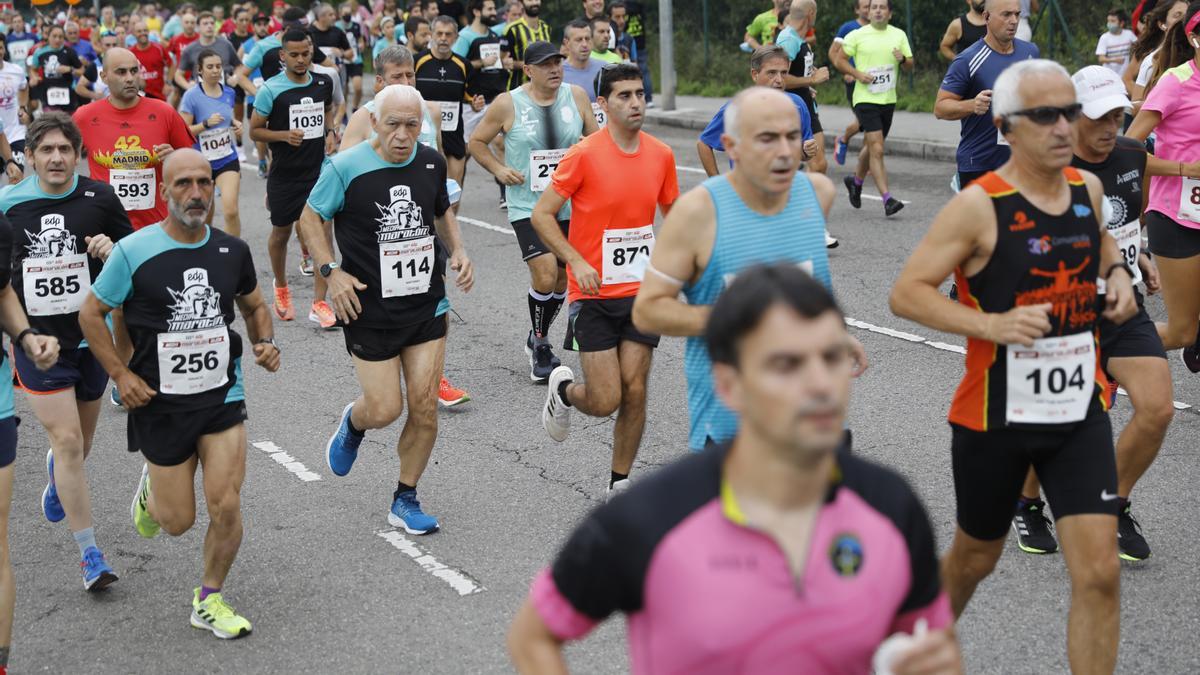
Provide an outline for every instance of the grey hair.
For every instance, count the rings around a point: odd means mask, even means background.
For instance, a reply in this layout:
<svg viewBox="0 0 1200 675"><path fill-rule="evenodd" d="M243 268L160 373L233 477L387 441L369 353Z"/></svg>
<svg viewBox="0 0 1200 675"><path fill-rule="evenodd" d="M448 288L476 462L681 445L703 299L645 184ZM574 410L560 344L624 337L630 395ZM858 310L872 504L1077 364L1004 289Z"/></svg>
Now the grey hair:
<svg viewBox="0 0 1200 675"><path fill-rule="evenodd" d="M414 58L411 51L406 47L402 45L392 45L384 49L375 57L373 62L376 72L382 74L385 66L392 65L399 66L410 65L414 63Z"/></svg>
<svg viewBox="0 0 1200 675"><path fill-rule="evenodd" d="M994 117L999 118L1008 116L1024 108L1025 104L1019 90L1021 84L1026 78L1050 75L1059 75L1070 83L1071 77L1068 71L1057 62L1045 59L1029 59L1010 66L997 78L993 87L992 109Z"/></svg>
<svg viewBox="0 0 1200 675"><path fill-rule="evenodd" d="M458 33L459 27L458 22L452 17L445 15L440 15L435 18L431 24L431 29L435 28L438 25L449 25Z"/></svg>
<svg viewBox="0 0 1200 675"><path fill-rule="evenodd" d="M403 105L416 105L418 111L423 117L425 108L424 98L418 90L408 85L394 84L386 87L376 94L373 101L376 115L380 115L386 104Z"/></svg>

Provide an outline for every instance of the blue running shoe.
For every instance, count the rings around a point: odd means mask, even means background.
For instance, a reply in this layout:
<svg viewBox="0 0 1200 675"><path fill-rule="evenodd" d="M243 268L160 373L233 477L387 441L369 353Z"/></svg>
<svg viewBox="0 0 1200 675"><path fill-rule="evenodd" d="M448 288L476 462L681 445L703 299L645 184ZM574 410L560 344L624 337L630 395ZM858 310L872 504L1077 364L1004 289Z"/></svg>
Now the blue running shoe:
<svg viewBox="0 0 1200 675"><path fill-rule="evenodd" d="M846 159L848 148L847 142L841 137L837 137L835 141L835 160L838 165L844 165Z"/></svg>
<svg viewBox="0 0 1200 675"><path fill-rule="evenodd" d="M110 585L119 579L107 563L103 553L95 546L86 548L80 564L85 590L90 591L98 591Z"/></svg>
<svg viewBox="0 0 1200 675"><path fill-rule="evenodd" d="M410 534L419 535L430 533L439 529L438 521L433 517L424 513L417 498L415 489L400 493L396 496L388 516L388 523L395 527L401 527Z"/></svg>
<svg viewBox="0 0 1200 675"><path fill-rule="evenodd" d="M351 469L357 457L359 447L365 434L354 434L350 428L350 419L353 402L345 406L338 430L332 435L327 444L327 463L331 471L338 476L346 476Z"/></svg>
<svg viewBox="0 0 1200 675"><path fill-rule="evenodd" d="M54 476L54 462L52 449L47 451L46 460L48 478L48 482L42 494L42 511L49 522L61 522L65 517L65 512L57 494Z"/></svg>

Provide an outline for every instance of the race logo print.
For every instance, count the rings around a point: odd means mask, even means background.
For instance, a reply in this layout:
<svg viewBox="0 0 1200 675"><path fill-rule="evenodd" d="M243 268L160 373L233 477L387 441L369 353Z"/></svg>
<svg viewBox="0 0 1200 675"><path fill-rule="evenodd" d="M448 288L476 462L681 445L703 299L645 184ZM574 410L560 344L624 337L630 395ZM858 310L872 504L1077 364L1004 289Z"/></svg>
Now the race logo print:
<svg viewBox="0 0 1200 675"><path fill-rule="evenodd" d="M411 200L411 188L406 185L396 185L389 188L389 205L375 204L382 215L376 219L380 225L377 235L379 243L384 243L429 236L430 228L423 224L423 217L421 207Z"/></svg>
<svg viewBox="0 0 1200 675"><path fill-rule="evenodd" d="M224 319L220 307L220 293L210 286L207 270L203 268L190 268L183 273L183 288L180 292L168 287L174 303L170 306L172 315L168 323L170 332L184 332L224 326Z"/></svg>
<svg viewBox="0 0 1200 675"><path fill-rule="evenodd" d="M26 231L26 235L30 242L26 245L27 257L32 258L58 257L76 253L76 236L66 229L64 216L60 214L46 214L41 217L40 230L37 236Z"/></svg>

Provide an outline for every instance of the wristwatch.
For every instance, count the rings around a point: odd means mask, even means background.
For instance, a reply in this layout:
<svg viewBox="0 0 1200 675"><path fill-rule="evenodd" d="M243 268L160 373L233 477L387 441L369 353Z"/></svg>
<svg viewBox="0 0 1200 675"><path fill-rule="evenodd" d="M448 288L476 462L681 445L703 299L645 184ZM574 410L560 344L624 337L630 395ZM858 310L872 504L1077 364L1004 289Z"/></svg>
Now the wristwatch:
<svg viewBox="0 0 1200 675"><path fill-rule="evenodd" d="M340 265L336 262L332 262L331 263L320 265L319 270L320 275L324 278L328 278L331 274L334 269L340 268Z"/></svg>
<svg viewBox="0 0 1200 675"><path fill-rule="evenodd" d="M23 339L28 335L41 335L41 332L35 328L31 327L28 327L20 332L14 341L15 344L24 348Z"/></svg>
<svg viewBox="0 0 1200 675"><path fill-rule="evenodd" d="M282 352L278 345L273 338L264 338L259 340L254 343L257 344L266 344L271 346L275 348L276 350Z"/></svg>

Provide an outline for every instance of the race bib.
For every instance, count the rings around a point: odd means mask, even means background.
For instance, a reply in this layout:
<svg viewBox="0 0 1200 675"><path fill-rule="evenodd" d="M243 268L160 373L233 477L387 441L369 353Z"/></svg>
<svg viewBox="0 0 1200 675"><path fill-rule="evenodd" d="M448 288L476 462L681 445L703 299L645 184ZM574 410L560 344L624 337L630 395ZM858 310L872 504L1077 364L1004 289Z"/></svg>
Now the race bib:
<svg viewBox="0 0 1200 675"><path fill-rule="evenodd" d="M164 394L189 395L202 393L224 385L228 380L227 374L230 357L228 330L224 325L212 328L190 332L172 333L160 333L157 337L159 376L159 391Z"/></svg>
<svg viewBox="0 0 1200 675"><path fill-rule="evenodd" d="M649 259L654 247L655 239L652 226L647 225L638 228L620 229L609 229L604 231L602 250L603 262L602 285L618 284L642 281Z"/></svg>
<svg viewBox="0 0 1200 675"><path fill-rule="evenodd" d="M1007 345L1007 394L1006 422L1013 423L1053 424L1077 422L1085 418L1094 392L1096 360L1094 339L1092 333L1079 333L1074 335L1037 339L1033 346Z"/></svg>
<svg viewBox="0 0 1200 675"><path fill-rule="evenodd" d="M27 258L22 261L24 296L27 313L31 316L45 316L69 314L78 312L90 288L90 273L85 253L74 253L56 257Z"/></svg>
<svg viewBox="0 0 1200 675"><path fill-rule="evenodd" d="M25 60L29 55L31 44L27 41L12 42L8 44L9 58L13 63L19 63Z"/></svg>
<svg viewBox="0 0 1200 675"><path fill-rule="evenodd" d="M230 128L204 130L198 137L201 152L208 161L213 162L228 158L234 151L234 139Z"/></svg>
<svg viewBox="0 0 1200 675"><path fill-rule="evenodd" d="M866 86L870 94L881 94L886 93L894 89L896 85L895 76L895 66L879 66L866 70L867 74L873 78L872 82Z"/></svg>
<svg viewBox="0 0 1200 675"><path fill-rule="evenodd" d="M500 43L491 43L489 44L481 44L479 49L480 57L484 65L482 69L486 71L494 71L502 69L500 58ZM488 59L494 57L495 61L489 66L487 63Z"/></svg>
<svg viewBox="0 0 1200 675"><path fill-rule="evenodd" d="M461 106L459 102L441 101L439 104L441 121L440 126L441 131L446 132L453 132L458 128L460 111Z"/></svg>
<svg viewBox="0 0 1200 675"><path fill-rule="evenodd" d="M1125 225L1115 228L1110 228L1109 232L1115 240L1122 256L1130 272L1134 284L1139 283L1142 279L1138 261L1142 237L1140 222L1136 220Z"/></svg>
<svg viewBox="0 0 1200 675"><path fill-rule="evenodd" d="M414 295L424 293L429 290L435 255L435 239L432 235L419 238L401 241L381 243L379 247L380 275L382 282L382 297L387 298Z"/></svg>
<svg viewBox="0 0 1200 675"><path fill-rule="evenodd" d="M530 152L530 189L534 192L543 192L549 187L553 173L566 153L566 149L551 149L547 150L534 150Z"/></svg>
<svg viewBox="0 0 1200 675"><path fill-rule="evenodd" d="M607 121L607 117L605 112L597 102L592 102L591 106L593 114L598 125L602 128L606 126Z"/></svg>
<svg viewBox="0 0 1200 675"><path fill-rule="evenodd" d="M324 116L325 108L322 102L311 102L307 103L298 103L290 105L288 110L289 130L302 129L304 140L310 140L324 137L325 133L324 124Z"/></svg>
<svg viewBox="0 0 1200 675"><path fill-rule="evenodd" d="M1179 211L1178 215L1181 220L1187 220L1193 222L1200 222L1200 179L1190 178L1182 178L1182 185Z"/></svg>
<svg viewBox="0 0 1200 675"><path fill-rule="evenodd" d="M125 210L130 211L144 210L153 208L155 203L154 187L156 180L155 170L151 168L139 169L113 170L109 171L109 181Z"/></svg>
<svg viewBox="0 0 1200 675"><path fill-rule="evenodd" d="M70 104L70 89L63 87L52 87L47 89L47 104L57 106L65 106Z"/></svg>
<svg viewBox="0 0 1200 675"><path fill-rule="evenodd" d="M341 50L336 47L331 47L326 46L319 48L326 56L331 63L336 63L340 61L340 56Z"/></svg>

